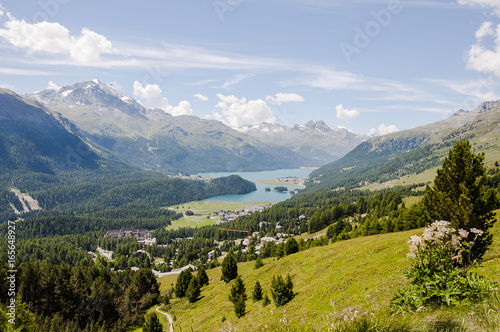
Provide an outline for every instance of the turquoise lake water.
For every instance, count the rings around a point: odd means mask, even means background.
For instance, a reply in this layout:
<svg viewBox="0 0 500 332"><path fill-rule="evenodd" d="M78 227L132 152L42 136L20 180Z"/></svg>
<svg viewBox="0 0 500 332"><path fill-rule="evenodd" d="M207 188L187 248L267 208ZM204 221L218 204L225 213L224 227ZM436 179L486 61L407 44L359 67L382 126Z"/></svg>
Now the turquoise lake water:
<svg viewBox="0 0 500 332"><path fill-rule="evenodd" d="M250 202L254 201L265 202L281 202L293 196L288 193L281 193L274 191L268 192L264 191L266 187L273 189L275 185L256 183L257 191L241 195L230 195L218 196L207 199L204 201L218 201L241 202ZM223 177L231 175L238 175L246 180L253 181L269 179L274 179L282 177L306 177L313 171L306 169L283 169L279 170L254 172L225 172L203 173L197 175L208 177ZM298 189L302 187L288 185L287 183L282 184L290 189Z"/></svg>

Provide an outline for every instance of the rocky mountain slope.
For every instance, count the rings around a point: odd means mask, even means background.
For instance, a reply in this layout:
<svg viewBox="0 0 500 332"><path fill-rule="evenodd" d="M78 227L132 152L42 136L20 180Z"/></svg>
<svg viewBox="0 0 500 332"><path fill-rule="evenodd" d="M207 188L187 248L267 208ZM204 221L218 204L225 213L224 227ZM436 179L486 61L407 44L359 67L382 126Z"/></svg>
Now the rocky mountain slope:
<svg viewBox="0 0 500 332"><path fill-rule="evenodd" d="M265 123L255 126L245 126L236 129L239 131L245 133L268 145L275 146L284 146L292 150L298 154L311 160L314 166L320 166L336 160L340 158L353 149L367 138L340 127L333 129L329 127L322 121L316 121L312 120L304 125L300 125L296 124L292 127L276 124Z"/></svg>

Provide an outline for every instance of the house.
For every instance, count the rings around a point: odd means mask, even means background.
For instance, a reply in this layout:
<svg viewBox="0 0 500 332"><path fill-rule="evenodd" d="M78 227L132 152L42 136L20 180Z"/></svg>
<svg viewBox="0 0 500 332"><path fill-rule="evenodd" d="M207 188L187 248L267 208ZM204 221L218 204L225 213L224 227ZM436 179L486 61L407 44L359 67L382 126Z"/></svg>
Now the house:
<svg viewBox="0 0 500 332"><path fill-rule="evenodd" d="M104 237L108 237L107 236L111 237L115 239L124 239L132 237L135 237L138 242L144 242L148 240L150 243L151 239L151 235L147 229L124 228L120 230L108 230Z"/></svg>
<svg viewBox="0 0 500 332"><path fill-rule="evenodd" d="M262 246L269 242L275 242L276 240L272 237L262 237L261 240L261 244Z"/></svg>

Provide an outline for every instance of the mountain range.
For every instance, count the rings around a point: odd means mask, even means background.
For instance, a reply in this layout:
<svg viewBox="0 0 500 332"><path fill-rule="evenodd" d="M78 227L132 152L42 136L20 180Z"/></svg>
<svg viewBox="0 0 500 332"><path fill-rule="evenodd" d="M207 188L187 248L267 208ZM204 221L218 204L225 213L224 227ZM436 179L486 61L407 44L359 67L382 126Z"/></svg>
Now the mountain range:
<svg viewBox="0 0 500 332"><path fill-rule="evenodd" d="M356 134L346 128L339 127L332 129L326 125L324 121L318 121L312 120L303 125L296 124L292 127L277 124L263 123L259 125L251 126L247 126L236 128L239 131L247 134L270 146L284 146L312 161L314 166L320 166L336 160L340 158L362 142L368 137Z"/></svg>
<svg viewBox="0 0 500 332"><path fill-rule="evenodd" d="M303 166L320 166L339 158L359 144L364 138L343 129L331 129L322 121L310 122L303 126L296 125L292 128L280 125L265 124L259 127L233 129L218 121L202 119L195 116L172 116L160 109L148 109L132 98L124 95L113 85L93 80L25 95L24 98L51 112L54 116L67 130L80 138L102 155L108 158L125 162L143 168L175 173L180 171L190 173L212 171L259 170L285 168L295 168ZM276 141L276 134L278 130L280 139Z"/></svg>
<svg viewBox="0 0 500 332"><path fill-rule="evenodd" d="M364 142L340 159L311 172L309 186L315 188L359 187L369 183L378 182L383 182L422 172L439 166L453 144L459 139L468 139L476 152L485 151L485 160L487 164L500 160L500 101L484 102L471 112L459 110L447 119L412 129L372 138Z"/></svg>

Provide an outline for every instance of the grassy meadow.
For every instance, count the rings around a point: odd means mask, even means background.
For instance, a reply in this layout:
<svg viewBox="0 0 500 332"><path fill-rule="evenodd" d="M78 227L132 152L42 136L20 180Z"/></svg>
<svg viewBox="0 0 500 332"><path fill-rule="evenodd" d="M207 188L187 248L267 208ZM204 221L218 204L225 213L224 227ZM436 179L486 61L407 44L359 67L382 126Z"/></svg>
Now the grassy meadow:
<svg viewBox="0 0 500 332"><path fill-rule="evenodd" d="M264 331L268 330L289 331L325 331L335 303L335 309L358 308L359 312L376 313L383 316L388 310L388 306L395 289L408 283L402 273L409 265L406 255L408 251L407 241L412 234L421 234L422 229L404 232L383 234L349 240L307 250L280 259L270 258L264 260L265 265L259 269L254 269L254 262L239 263L238 267L249 296L246 315L239 319L234 315L232 303L227 299L233 281L227 284L220 280L221 272L220 267L207 271L211 284L202 288L201 299L192 305L185 299L173 298L168 312L175 317L176 331L218 331L230 325L240 331ZM290 274L294 284L295 297L290 303L278 308L272 303L264 308L260 302L254 303L249 297L256 281L260 282L264 291L271 299L270 290L272 276L277 274ZM493 230L495 241L485 258L485 262L478 272L500 283L500 225L497 224ZM160 278L162 294L175 284L177 275ZM400 319L430 319L437 313L428 313ZM460 317L463 313L455 312L456 317Z"/></svg>

